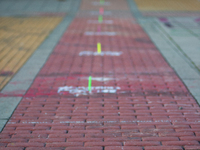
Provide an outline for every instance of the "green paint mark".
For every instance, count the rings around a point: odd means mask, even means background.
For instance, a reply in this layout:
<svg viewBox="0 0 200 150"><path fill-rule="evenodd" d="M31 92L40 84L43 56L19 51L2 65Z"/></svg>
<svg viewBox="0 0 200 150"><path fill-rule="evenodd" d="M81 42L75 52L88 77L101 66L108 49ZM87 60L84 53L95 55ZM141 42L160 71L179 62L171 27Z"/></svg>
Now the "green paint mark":
<svg viewBox="0 0 200 150"><path fill-rule="evenodd" d="M105 0L100 0L100 4L103 5L105 2Z"/></svg>
<svg viewBox="0 0 200 150"><path fill-rule="evenodd" d="M91 93L92 80L92 77L90 76L89 75L88 82L88 89Z"/></svg>
<svg viewBox="0 0 200 150"><path fill-rule="evenodd" d="M103 21L103 16L101 15L99 15L98 20L99 23L102 23Z"/></svg>

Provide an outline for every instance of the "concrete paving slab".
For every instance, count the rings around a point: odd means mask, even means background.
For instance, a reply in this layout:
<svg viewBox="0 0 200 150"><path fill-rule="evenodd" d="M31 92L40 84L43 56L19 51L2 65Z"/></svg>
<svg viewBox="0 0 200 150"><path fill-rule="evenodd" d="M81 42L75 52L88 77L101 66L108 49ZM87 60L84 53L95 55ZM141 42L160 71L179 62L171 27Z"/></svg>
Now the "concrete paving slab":
<svg viewBox="0 0 200 150"><path fill-rule="evenodd" d="M199 87L200 83L200 79L194 80L190 80L184 79L186 80L183 80L187 87L189 88L191 93L196 96L200 96L200 88Z"/></svg>
<svg viewBox="0 0 200 150"><path fill-rule="evenodd" d="M180 30L181 34L184 34L184 36L176 36L177 33L173 32L174 29L173 28L169 28L167 27L162 23L157 20L156 21L168 35L171 40L178 45L179 49L191 62L193 64L199 69L198 66L200 66L199 61L196 61L200 55L200 50L199 52L200 46L200 39L192 34L191 32L186 29L185 29L180 26L174 27L178 30ZM173 20L175 20L174 18ZM170 19L169 20L170 22Z"/></svg>
<svg viewBox="0 0 200 150"><path fill-rule="evenodd" d="M21 99L20 97L1 97L0 100L0 123L2 119L6 120L4 119L8 120L11 116L13 112L19 103Z"/></svg>
<svg viewBox="0 0 200 150"><path fill-rule="evenodd" d="M11 1L3 0L2 0L0 4L0 16L8 16L33 15L54 15L57 13L58 16L60 12L61 13L70 13L70 10L75 6L74 4L78 2L80 1L78 0L77 1L71 0L65 0L61 1L57 0L33 0L35 1L29 0L20 0L16 1L10 0ZM51 14L48 14L49 13Z"/></svg>
<svg viewBox="0 0 200 150"><path fill-rule="evenodd" d="M4 120L0 119L0 133L2 131L5 125L8 120Z"/></svg>
<svg viewBox="0 0 200 150"><path fill-rule="evenodd" d="M194 95L195 98L198 104L200 104L200 96L198 95Z"/></svg>

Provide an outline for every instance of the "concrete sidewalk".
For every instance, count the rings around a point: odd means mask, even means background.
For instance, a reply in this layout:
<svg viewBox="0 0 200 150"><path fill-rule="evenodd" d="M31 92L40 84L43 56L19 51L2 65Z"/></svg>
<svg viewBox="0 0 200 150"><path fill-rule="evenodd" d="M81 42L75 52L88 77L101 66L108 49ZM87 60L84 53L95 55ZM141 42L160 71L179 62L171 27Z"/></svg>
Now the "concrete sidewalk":
<svg viewBox="0 0 200 150"><path fill-rule="evenodd" d="M32 47L31 43L21 45L17 42L10 46L11 50L17 47L17 51L12 52L13 56L22 51L27 51L26 60L22 61L20 57L12 57L8 54L4 55L12 61L11 68L15 68L14 62L21 64L16 71L5 69L1 71L3 81L8 81L2 87L0 95L0 126L2 130L0 134L0 149L24 149L29 150L36 149L83 150L89 149L102 150L130 150L175 149L179 150L200 149L199 137L200 117L199 109L200 93L199 50L199 19L196 15L200 10L188 8L191 12L187 13L177 8L177 13L170 17L162 10L161 16L157 16L160 10L154 9L156 13L150 12L145 6L145 0L141 4L137 1L127 0L105 0L97 1L93 0L39 1L0 1L2 21L5 17L9 20L2 24L4 34L8 36L0 42L9 41L21 27L20 22L25 20L24 26L29 26L25 19L37 19L36 25L42 26L44 18L52 20L45 29L33 30L36 26L27 29L24 35L28 34L29 38L19 38L20 32L13 40L30 41L34 38L38 46ZM15 20L19 25L8 28L6 22L12 22L13 16L17 19L21 16L24 20ZM2 68L9 68L6 57ZM40 36L43 32L44 39L40 40L32 35ZM9 35L5 31L16 29L16 31ZM1 51L7 52L5 44ZM87 81L91 77L91 88ZM179 17L186 14L193 17Z"/></svg>

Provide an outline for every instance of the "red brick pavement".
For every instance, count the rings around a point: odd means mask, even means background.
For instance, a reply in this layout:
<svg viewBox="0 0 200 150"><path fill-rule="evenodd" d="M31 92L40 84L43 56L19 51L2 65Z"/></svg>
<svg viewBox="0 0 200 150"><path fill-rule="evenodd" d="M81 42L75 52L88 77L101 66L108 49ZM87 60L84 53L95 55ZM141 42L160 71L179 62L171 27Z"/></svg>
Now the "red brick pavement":
<svg viewBox="0 0 200 150"><path fill-rule="evenodd" d="M140 150L183 150L200 149L200 117L199 113L200 109L198 105L174 71L167 63L160 53L140 26L133 18L114 18L104 15L104 21L112 19L112 24L103 23L99 24L88 20L97 20L98 16L96 18L92 15L86 18L76 17L62 37L52 53L46 63L37 76L34 82L22 100L4 129L0 135L0 149L13 150L33 150L37 149L44 150L50 149L55 150ZM96 52L96 46L99 41L102 45L102 51L122 52L121 56L79 56L79 52L88 51ZM88 80L86 79L91 75L93 79L92 84L93 87L111 87L117 91L109 93L110 92L94 89L91 94L87 91L77 94L74 90L79 87L83 87L87 89ZM85 35L85 32L98 32L99 25L102 32L115 32L116 36L100 35ZM58 88L63 86L74 87L69 91L64 91L58 92ZM105 81L97 80L102 78L109 79ZM90 4L93 0L87 0ZM127 5L125 0L123 5Z"/></svg>

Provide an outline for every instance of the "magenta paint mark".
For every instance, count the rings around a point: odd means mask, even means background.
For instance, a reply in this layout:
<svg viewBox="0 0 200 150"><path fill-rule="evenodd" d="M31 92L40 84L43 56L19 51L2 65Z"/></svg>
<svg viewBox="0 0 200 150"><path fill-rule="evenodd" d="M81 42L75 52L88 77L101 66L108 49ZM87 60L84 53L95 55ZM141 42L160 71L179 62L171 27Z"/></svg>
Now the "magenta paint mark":
<svg viewBox="0 0 200 150"><path fill-rule="evenodd" d="M18 90L16 91L8 92L0 93L0 97L13 97L11 96L16 97L23 97L26 92L27 91L22 90Z"/></svg>
<svg viewBox="0 0 200 150"><path fill-rule="evenodd" d="M99 14L103 15L104 13L104 8L101 7L99 10Z"/></svg>
<svg viewBox="0 0 200 150"><path fill-rule="evenodd" d="M198 18L197 19L196 17L195 22L200 22L200 17Z"/></svg>
<svg viewBox="0 0 200 150"><path fill-rule="evenodd" d="M166 23L164 22L168 22L168 19L166 18L159 18L160 21Z"/></svg>
<svg viewBox="0 0 200 150"><path fill-rule="evenodd" d="M98 28L98 32L101 32L101 26L99 24Z"/></svg>
<svg viewBox="0 0 200 150"><path fill-rule="evenodd" d="M168 20L167 18L162 18L164 17L158 19L165 24L165 26L169 27L170 28L174 27L173 26Z"/></svg>

